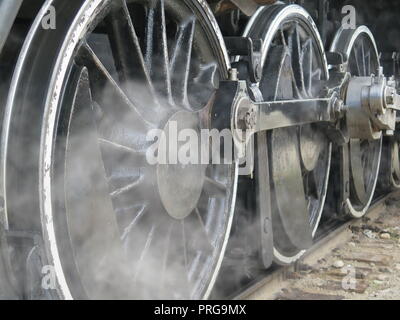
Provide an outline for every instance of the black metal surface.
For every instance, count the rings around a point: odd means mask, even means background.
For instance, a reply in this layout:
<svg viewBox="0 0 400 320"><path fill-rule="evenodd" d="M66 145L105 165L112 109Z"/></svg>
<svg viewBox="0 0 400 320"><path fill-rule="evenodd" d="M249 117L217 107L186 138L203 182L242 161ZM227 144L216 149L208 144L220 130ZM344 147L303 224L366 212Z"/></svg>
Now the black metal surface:
<svg viewBox="0 0 400 320"><path fill-rule="evenodd" d="M234 198L235 164L202 166L202 179L190 179L191 166L168 166L162 175L163 166L150 166L145 159L145 153L150 144L145 138L149 130L155 128L164 129L167 124L176 118L177 111L193 115L196 120L196 129L207 128L207 119L200 119L200 111L208 107L220 78L225 78L228 72L225 51L218 41L217 31L198 1L114 1L110 7L107 0L81 41L77 43L64 80L55 133L53 137L54 151L52 190L54 217L50 222L56 230L57 247L71 295L76 297L143 298L201 298L207 296L218 271L230 226ZM13 120L8 133L14 144L8 154L8 165L16 169L7 171L8 191L8 212L13 213L30 205L35 214L30 217L13 215L10 227L25 229L32 228L39 231L49 226L40 214L39 198L36 192L27 192L26 202L22 203L14 195L16 175L29 173L24 180L24 190L39 185L39 157L42 122L46 111L45 96L51 85L54 63L59 55L64 56L61 50L65 35L83 2L65 7L65 2L56 0L53 5L64 13L58 21L58 28L50 34L39 28L31 39L20 72L30 76L20 78L17 87L24 92L34 92L40 82L40 90L35 97L36 108L31 108L30 93L13 99L20 111L11 115ZM172 201L172 208L166 204L178 190L172 183L182 186L197 185L199 190L195 207L183 205L188 198ZM18 160L25 139L31 140L30 149L23 151L33 162ZM44 237L47 258L53 259L54 249L48 238ZM50 58L38 53L48 49L52 48ZM177 207L190 211L183 215L175 213ZM190 195L190 187L183 190Z"/></svg>
<svg viewBox="0 0 400 320"><path fill-rule="evenodd" d="M262 40L258 39L254 39L243 37L225 37L224 40L227 47L228 53L232 56L242 56L241 62L242 61L246 61L247 66L247 70L246 74L249 77L244 77L254 83L258 83L261 79L261 60ZM243 56L246 58L243 60Z"/></svg>

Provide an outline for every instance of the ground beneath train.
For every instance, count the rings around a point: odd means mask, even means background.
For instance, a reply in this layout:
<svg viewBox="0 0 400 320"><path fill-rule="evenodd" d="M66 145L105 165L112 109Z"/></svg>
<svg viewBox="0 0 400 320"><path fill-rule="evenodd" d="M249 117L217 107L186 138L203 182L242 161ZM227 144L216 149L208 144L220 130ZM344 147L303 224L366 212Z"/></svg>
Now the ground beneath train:
<svg viewBox="0 0 400 320"><path fill-rule="evenodd" d="M400 202L398 196L395 203L393 198L383 206L379 215L373 218L365 217L360 225L353 225L349 227L352 234L348 240L312 265L300 264L295 271L289 271L286 276L287 280L282 285L281 289L272 295L267 286L252 295L249 299L308 300L338 300L342 299L353 300L400 300Z"/></svg>

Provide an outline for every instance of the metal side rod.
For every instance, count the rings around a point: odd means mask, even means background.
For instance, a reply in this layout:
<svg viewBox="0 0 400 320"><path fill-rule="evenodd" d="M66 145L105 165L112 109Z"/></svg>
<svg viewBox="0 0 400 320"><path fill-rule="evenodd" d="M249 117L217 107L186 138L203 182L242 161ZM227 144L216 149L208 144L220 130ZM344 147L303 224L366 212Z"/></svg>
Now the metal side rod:
<svg viewBox="0 0 400 320"><path fill-rule="evenodd" d="M234 129L245 130L251 130L253 133L281 128L305 125L306 124L326 122L331 123L335 123L339 118L344 109L343 101L339 99L335 92L328 97L320 97L312 99L300 99L276 101L255 102L250 99L245 88L246 84L238 80L236 94L234 100L232 113Z"/></svg>
<svg viewBox="0 0 400 320"><path fill-rule="evenodd" d="M321 98L317 99L293 100L256 103L252 104L258 109L257 124L256 131L263 131L286 127L297 126L319 122L335 122L336 120L331 110L334 100L333 98Z"/></svg>

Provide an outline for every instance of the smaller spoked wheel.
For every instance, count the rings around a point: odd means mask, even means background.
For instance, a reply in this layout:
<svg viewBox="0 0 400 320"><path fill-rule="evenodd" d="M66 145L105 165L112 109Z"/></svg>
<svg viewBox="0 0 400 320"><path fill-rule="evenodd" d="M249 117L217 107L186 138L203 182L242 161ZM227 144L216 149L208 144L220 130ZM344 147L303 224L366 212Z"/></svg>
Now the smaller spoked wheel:
<svg viewBox="0 0 400 320"><path fill-rule="evenodd" d="M320 220L325 201L330 167L331 151L331 144L326 136L317 125L302 125L304 126L272 130L267 136L269 153L272 221L275 262L279 264L289 264L300 258L311 245ZM245 34L255 39L263 39L264 43L262 55L263 71L259 89L265 101L270 101L313 98L318 96L321 82L328 79L328 69L323 47L317 29L308 13L298 5L274 5L261 10L255 19L251 20ZM266 162L259 158L260 163Z"/></svg>
<svg viewBox="0 0 400 320"><path fill-rule="evenodd" d="M346 181L341 181L340 186L345 189L348 197L344 201L344 213L352 217L358 218L363 216L367 211L371 203L375 190L377 182L380 165L382 146L382 138L375 140L369 140L351 139L348 145L346 145L339 150L342 162L341 167L342 172L341 177L349 177L350 186ZM355 30L347 30L341 29L336 36L331 47L331 51L341 52L346 54L348 58L348 70L352 76L369 76L378 74L380 65L378 52L375 41L372 34L368 28L364 26L360 26Z"/></svg>
<svg viewBox="0 0 400 320"><path fill-rule="evenodd" d="M235 202L237 167L236 163L214 164L197 153L201 150L200 130L209 128L208 115L219 80L228 76L229 61L219 30L214 28L216 22L203 2L196 0L86 0L65 5L65 1L54 1L57 10L62 11L66 21L60 21L54 33L44 32L37 23L34 35L26 46L16 87L24 92L23 97L9 106L11 116L7 131L9 149L6 158L7 206L15 224L22 228L38 228L43 235L49 264L55 266L58 296L62 298L128 299L203 299L209 296L220 267L229 236ZM191 157L187 163L182 163L178 151L184 150L187 157L189 144ZM37 213L34 223L20 216L26 212ZM30 200L22 204L16 190L28 195ZM30 145L35 152L22 148L24 141L30 141ZM30 108L32 95L36 97L35 109ZM50 60L48 47L51 43L53 50ZM181 138L181 132L193 135ZM181 149L181 141L185 142L186 149ZM31 164L24 161L33 156ZM176 148L166 146L176 143Z"/></svg>

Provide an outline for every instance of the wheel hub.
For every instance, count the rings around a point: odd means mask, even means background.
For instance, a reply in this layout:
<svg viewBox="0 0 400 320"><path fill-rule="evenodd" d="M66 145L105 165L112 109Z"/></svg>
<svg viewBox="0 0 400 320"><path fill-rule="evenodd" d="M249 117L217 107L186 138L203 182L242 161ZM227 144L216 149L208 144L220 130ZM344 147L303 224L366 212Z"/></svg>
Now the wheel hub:
<svg viewBox="0 0 400 320"><path fill-rule="evenodd" d="M206 165L199 164L201 159L201 154L199 153L200 143L199 139L200 135L199 120L197 113L181 111L174 114L167 123L164 130L166 143L159 147L158 152L167 156L167 163L158 164L157 169L157 178L159 194L164 207L170 216L179 220L186 218L195 208L200 198L204 182ZM187 161L187 163L181 163L182 159Z"/></svg>

